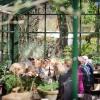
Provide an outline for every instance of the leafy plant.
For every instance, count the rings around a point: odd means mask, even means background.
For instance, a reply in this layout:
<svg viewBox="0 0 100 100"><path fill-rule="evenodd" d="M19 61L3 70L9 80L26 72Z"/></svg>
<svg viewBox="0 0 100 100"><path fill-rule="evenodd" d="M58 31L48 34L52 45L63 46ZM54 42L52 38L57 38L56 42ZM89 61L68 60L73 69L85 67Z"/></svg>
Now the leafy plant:
<svg viewBox="0 0 100 100"><path fill-rule="evenodd" d="M0 64L0 79L2 78L2 74L3 76L6 70L6 68L5 64Z"/></svg>
<svg viewBox="0 0 100 100"><path fill-rule="evenodd" d="M65 47L63 52L64 58L69 59L72 57L72 47L71 46L67 46Z"/></svg>
<svg viewBox="0 0 100 100"><path fill-rule="evenodd" d="M15 75L11 74L8 74L4 76L3 83L5 84L5 88L7 91L7 93L11 92L11 91L14 87L21 86L21 82L20 78Z"/></svg>
<svg viewBox="0 0 100 100"><path fill-rule="evenodd" d="M7 74L7 71L10 63L7 59L7 61L2 61L4 62L0 63L0 78L1 80L3 76Z"/></svg>
<svg viewBox="0 0 100 100"><path fill-rule="evenodd" d="M100 64L100 56L96 56L96 55L92 57L93 63L96 64Z"/></svg>
<svg viewBox="0 0 100 100"><path fill-rule="evenodd" d="M86 55L90 56L90 55L94 54L94 53L96 49L96 45L95 41L90 42L92 43L87 43L87 42L84 44L82 44L81 51L81 55Z"/></svg>
<svg viewBox="0 0 100 100"><path fill-rule="evenodd" d="M43 82L40 77L33 77L25 75L26 76L21 76L20 79L21 77L21 81L22 85L21 83L23 89L25 90L23 91L29 91L30 90L35 86L36 87L43 83Z"/></svg>
<svg viewBox="0 0 100 100"><path fill-rule="evenodd" d="M57 90L58 88L58 83L59 82L55 81L51 83L48 83L40 84L38 88L44 91L48 91Z"/></svg>
<svg viewBox="0 0 100 100"><path fill-rule="evenodd" d="M61 0L63 1L59 0L50 0L52 8L52 11L57 13L58 11L58 13L65 12L61 10L62 7L64 10L68 8L71 4L71 1L69 0Z"/></svg>

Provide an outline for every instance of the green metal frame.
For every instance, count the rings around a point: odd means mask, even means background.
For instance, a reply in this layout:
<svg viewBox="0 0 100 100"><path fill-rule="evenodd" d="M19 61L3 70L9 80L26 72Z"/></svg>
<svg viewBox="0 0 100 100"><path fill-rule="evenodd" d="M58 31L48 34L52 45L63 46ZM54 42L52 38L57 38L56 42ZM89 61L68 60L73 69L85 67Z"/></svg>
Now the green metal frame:
<svg viewBox="0 0 100 100"><path fill-rule="evenodd" d="M47 47L46 49L47 45L46 38L46 4L45 4L44 8L45 12L44 10L45 13L44 18L45 23L44 21L44 57L45 59L47 55L46 54Z"/></svg>
<svg viewBox="0 0 100 100"><path fill-rule="evenodd" d="M10 31L14 31L10 33L10 55L11 63L13 63L17 61L18 61L19 52L18 51L18 47L19 35L18 28L18 24L14 24L13 21L18 21L18 17L16 16L15 15L11 21L10 27Z"/></svg>
<svg viewBox="0 0 100 100"><path fill-rule="evenodd" d="M97 35L97 51L98 55L100 51L99 45L100 47L99 43L100 45L100 32L99 34L100 30L100 26L98 22L96 25L96 29L94 29L98 32ZM97 12L96 18L97 18L98 21L100 18L99 12L100 14L99 9L100 5L98 4L97 8L98 8L96 12ZM96 1L99 2L100 2L99 0Z"/></svg>
<svg viewBox="0 0 100 100"><path fill-rule="evenodd" d="M77 93L78 95L78 86L77 83L78 85L77 75L78 63L77 59L78 57L78 17L77 13L78 9L78 5L79 1L77 0L73 0L72 4L73 6L74 11L73 20L73 53L72 51L73 58L72 71L72 94L73 92L72 96L72 100L77 100L78 98Z"/></svg>
<svg viewBox="0 0 100 100"><path fill-rule="evenodd" d="M47 15L61 15L59 16L64 15L70 15L68 14L57 13L55 14L47 14L46 11L46 3L45 5L45 9L44 7L45 11L44 14L32 14L28 13L29 10L34 8L34 7L22 9L16 14L11 21L10 25L10 29L9 31L8 26L2 26L2 30L0 30L0 32L2 32L1 42L3 43L4 41L4 32L10 33L10 37L8 34L7 39L9 40L7 40L9 44L8 44L10 48L11 49L7 51L9 52L10 50L10 58L12 62L10 63L13 63L17 61L18 59L19 53L18 46L19 48L18 42L19 44L19 36L21 33L19 31L18 24L13 24L12 21L18 21L18 15L19 15L23 14L27 16L27 23L28 21L27 29L26 34L27 32L27 39L29 43L29 33L44 33L44 59L46 56L46 52L45 54L46 48L46 44L47 46L46 39L46 34L49 33L58 33L56 32L47 32L46 29L46 19ZM77 95L78 91L77 84L78 84L77 77L77 71L78 63L77 58L79 53L82 54L81 53L81 42L80 43L79 48L80 46L80 49L78 53L78 34L80 34L80 42L81 40L81 34L82 36L81 32L82 34L81 26L82 22L81 21L81 15L80 18L80 32L78 32L78 15L77 17L76 13L78 9L78 5L79 1L77 0L72 0L73 2L74 13L75 12L73 15L73 36L74 34L73 43L73 53L72 51L73 58L72 73L72 82L73 90L73 94L72 96L73 100L77 100L78 99ZM30 32L29 29L29 15L43 15L45 19L44 22L44 32ZM4 5L12 2L12 0L0 0L0 4ZM97 30L98 34L97 37L98 35L97 42L97 52L99 52L99 47L98 49L99 43L99 37L100 39L99 31L99 27ZM80 14L83 15L99 15L100 17L99 6L98 8L98 13L96 14ZM2 53L3 51L3 44L1 44L2 49L1 47ZM81 8L81 1L83 0L80 0L80 10ZM5 20L5 18L4 20L2 16L2 21ZM17 0L13 0L14 3ZM89 33L87 32L82 32L85 33ZM22 0L25 1L27 0Z"/></svg>
<svg viewBox="0 0 100 100"><path fill-rule="evenodd" d="M8 55L3 54L5 53L4 51L4 47L6 47L6 54L7 52L8 54L8 49L7 51L8 47L7 48L8 44L8 40L7 41L5 38L5 34L7 38L8 39L8 33L6 33L4 32L8 30L8 25L2 25L2 31L1 35L2 33L1 38L1 44L2 58L2 62L3 60L3 59L7 59ZM2 13L2 22L5 22L7 20L8 16L7 15Z"/></svg>

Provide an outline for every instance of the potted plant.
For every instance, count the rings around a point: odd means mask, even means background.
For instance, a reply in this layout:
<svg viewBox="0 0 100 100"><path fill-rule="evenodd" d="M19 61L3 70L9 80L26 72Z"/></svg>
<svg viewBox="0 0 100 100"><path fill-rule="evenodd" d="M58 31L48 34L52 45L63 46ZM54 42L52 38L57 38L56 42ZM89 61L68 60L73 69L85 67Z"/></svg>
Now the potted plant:
<svg viewBox="0 0 100 100"><path fill-rule="evenodd" d="M5 84L6 89L7 91L7 95L3 96L2 100L6 100L4 99L11 100L18 100L20 98L22 100L33 100L34 99L34 95L33 88L34 86L36 89L36 85L40 84L38 83L37 82L37 78L28 76L17 76L11 73L7 75L6 75L3 81ZM16 95L16 99L15 97Z"/></svg>
<svg viewBox="0 0 100 100"><path fill-rule="evenodd" d="M44 84L39 85L37 89L39 93L42 98L48 98L50 100L56 100L58 92L58 82L56 81L54 81L49 83L47 82L42 83Z"/></svg>

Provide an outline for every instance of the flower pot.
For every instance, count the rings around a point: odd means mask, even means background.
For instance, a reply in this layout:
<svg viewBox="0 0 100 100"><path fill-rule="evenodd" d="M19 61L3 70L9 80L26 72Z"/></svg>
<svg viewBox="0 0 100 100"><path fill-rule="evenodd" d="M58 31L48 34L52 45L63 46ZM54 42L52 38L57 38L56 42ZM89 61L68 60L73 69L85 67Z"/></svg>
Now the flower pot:
<svg viewBox="0 0 100 100"><path fill-rule="evenodd" d="M46 96L47 99L48 97L48 100L56 100L58 92L54 91L51 91L52 92L54 93L48 93ZM50 92L50 91L49 91L49 92Z"/></svg>
<svg viewBox="0 0 100 100"><path fill-rule="evenodd" d="M47 98L49 100L56 100L58 94L58 90L49 91L45 91L40 89L38 89L38 92L42 99L43 98Z"/></svg>
<svg viewBox="0 0 100 100"><path fill-rule="evenodd" d="M21 93L11 93L2 97L2 100L33 100L33 92L25 92Z"/></svg>

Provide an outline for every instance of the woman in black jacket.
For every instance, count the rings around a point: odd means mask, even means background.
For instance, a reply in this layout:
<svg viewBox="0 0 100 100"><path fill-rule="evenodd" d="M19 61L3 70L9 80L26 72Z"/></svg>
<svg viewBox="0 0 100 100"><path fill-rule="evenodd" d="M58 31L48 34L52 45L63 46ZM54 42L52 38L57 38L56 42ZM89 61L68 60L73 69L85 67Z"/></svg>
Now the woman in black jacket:
<svg viewBox="0 0 100 100"><path fill-rule="evenodd" d="M58 80L59 84L59 92L57 98L57 100L72 100L72 81L71 77L72 73L71 64L70 67L68 71L63 74L60 75Z"/></svg>

